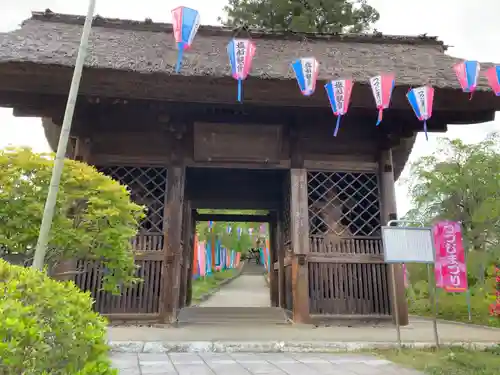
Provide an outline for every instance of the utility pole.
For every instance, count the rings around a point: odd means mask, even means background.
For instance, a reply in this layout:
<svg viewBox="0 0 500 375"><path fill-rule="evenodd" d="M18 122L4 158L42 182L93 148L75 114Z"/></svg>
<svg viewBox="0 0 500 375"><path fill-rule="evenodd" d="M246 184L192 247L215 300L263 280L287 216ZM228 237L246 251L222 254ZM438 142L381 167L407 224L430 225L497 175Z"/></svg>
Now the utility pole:
<svg viewBox="0 0 500 375"><path fill-rule="evenodd" d="M96 0L89 0L88 10L83 28L78 52L65 111L61 132L59 140L47 197L44 209L41 225L34 256L32 267L41 270L44 268L44 261L48 244L50 231L53 220L61 176L64 166L64 161L71 129L74 112L77 98L84 64L87 54L89 37L96 5Z"/></svg>

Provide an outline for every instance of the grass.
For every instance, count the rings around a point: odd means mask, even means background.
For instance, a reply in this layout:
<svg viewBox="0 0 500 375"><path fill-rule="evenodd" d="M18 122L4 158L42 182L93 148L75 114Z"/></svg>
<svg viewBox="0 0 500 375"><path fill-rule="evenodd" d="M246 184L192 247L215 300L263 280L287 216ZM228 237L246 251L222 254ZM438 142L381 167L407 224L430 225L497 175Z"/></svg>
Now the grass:
<svg viewBox="0 0 500 375"><path fill-rule="evenodd" d="M397 350L380 350L375 353L389 360L407 367L416 369L430 375L498 375L500 372L500 344L496 348L485 351L474 351L461 348L443 348L439 350L433 349L420 350L414 349L404 349L400 352Z"/></svg>
<svg viewBox="0 0 500 375"><path fill-rule="evenodd" d="M204 278L200 278L196 280L193 280L192 289L192 303L196 304L200 302L202 297L208 293L218 288L223 281L229 279L233 277L237 274L238 270L236 269L230 269L214 273Z"/></svg>

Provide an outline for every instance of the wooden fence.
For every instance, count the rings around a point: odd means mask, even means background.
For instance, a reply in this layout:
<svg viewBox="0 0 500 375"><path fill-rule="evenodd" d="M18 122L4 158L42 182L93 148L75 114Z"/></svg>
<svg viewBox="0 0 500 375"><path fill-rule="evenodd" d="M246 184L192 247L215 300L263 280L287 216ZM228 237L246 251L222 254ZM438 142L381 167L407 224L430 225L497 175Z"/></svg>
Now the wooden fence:
<svg viewBox="0 0 500 375"><path fill-rule="evenodd" d="M340 238L336 241L325 241L324 237L312 235L310 243L310 252L308 256L310 308L310 314L377 317L390 316L391 308L388 289L387 266L384 264L382 242L380 238L372 237Z"/></svg>
<svg viewBox="0 0 500 375"><path fill-rule="evenodd" d="M142 278L143 282L124 289L120 295L115 295L102 291L102 280L105 271L98 262L82 260L78 262L78 267L86 271L76 276L75 282L82 290L90 292L95 301L94 307L96 311L112 318L121 319L142 319L153 318L158 315L160 298L162 294L162 273L164 257L163 246L164 237L162 233L145 233L136 237L132 243L135 253L135 260L138 267L136 276Z"/></svg>

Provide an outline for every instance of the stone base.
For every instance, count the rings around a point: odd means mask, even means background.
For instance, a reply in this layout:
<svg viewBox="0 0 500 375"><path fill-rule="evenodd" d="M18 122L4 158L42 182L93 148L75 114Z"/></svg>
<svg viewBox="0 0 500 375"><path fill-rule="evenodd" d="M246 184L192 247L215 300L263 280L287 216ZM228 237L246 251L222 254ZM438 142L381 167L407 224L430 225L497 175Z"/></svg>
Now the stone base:
<svg viewBox="0 0 500 375"><path fill-rule="evenodd" d="M221 353L243 352L258 353L272 353L295 352L301 353L316 352L318 353L323 352L327 353L336 352L352 352L364 350L397 348L397 342L300 342L266 341L258 342L204 341L174 342L153 342L131 341L111 341L109 343L112 352L121 353L167 353L171 352L198 353L204 352ZM498 343L476 342L455 342L451 343L441 343L442 346L457 347L462 347L470 349L485 349L496 346ZM434 343L422 342L403 342L403 347L421 349L434 347Z"/></svg>

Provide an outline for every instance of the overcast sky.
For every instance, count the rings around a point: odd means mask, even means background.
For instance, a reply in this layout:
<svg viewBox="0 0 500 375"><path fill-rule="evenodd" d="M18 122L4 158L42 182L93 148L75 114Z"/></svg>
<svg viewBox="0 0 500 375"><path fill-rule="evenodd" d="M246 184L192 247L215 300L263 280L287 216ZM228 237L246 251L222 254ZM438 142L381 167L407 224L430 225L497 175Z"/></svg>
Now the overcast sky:
<svg viewBox="0 0 500 375"><path fill-rule="evenodd" d="M375 27L386 34L418 35L424 33L437 36L447 44L453 46L449 53L459 57L484 61L500 62L500 23L498 19L500 8L500 0L480 0L481 3L468 0L419 0L367 0L370 4L377 8L381 15L381 19ZM170 10L180 4L200 10L202 24L217 24L217 17L222 15L222 9L227 0L187 0L183 1L135 0L97 0L97 13L105 17L122 18L142 20L151 17L154 21L171 22ZM12 1L2 0L0 4L0 32L16 29L22 21L30 16L30 11L48 8L55 12L78 14L85 14L88 0L20 0ZM9 109L0 109L0 147L10 144L30 146L39 151L49 151L39 119L14 118ZM479 142L489 132L500 129L500 121L476 125L452 126L446 135L452 137L459 137L469 142ZM439 136L431 135L428 143L420 133L411 156L411 161L436 149L436 140ZM397 192L399 213L405 213L409 207L406 186L398 186Z"/></svg>

